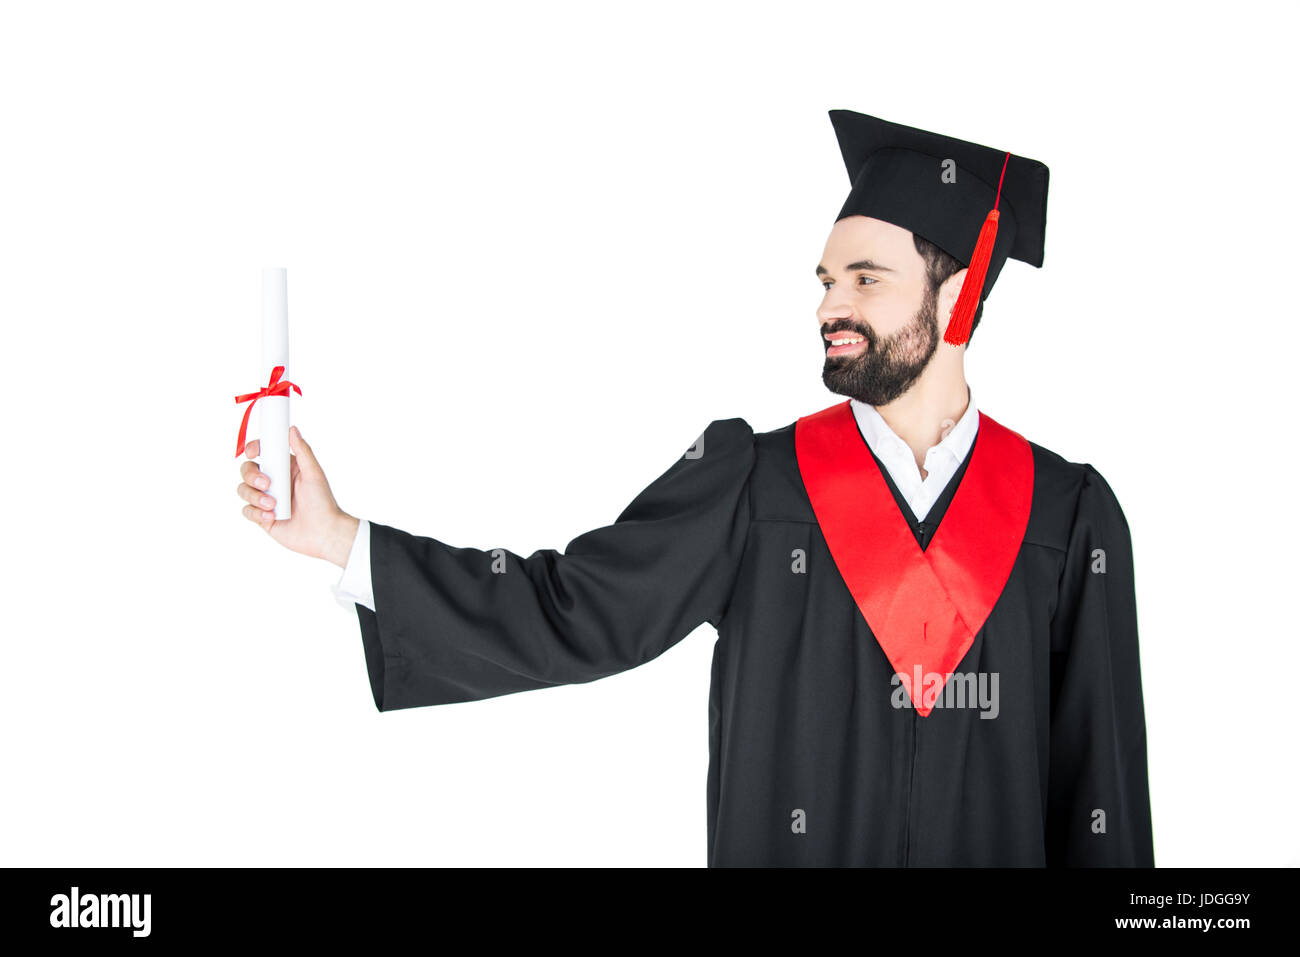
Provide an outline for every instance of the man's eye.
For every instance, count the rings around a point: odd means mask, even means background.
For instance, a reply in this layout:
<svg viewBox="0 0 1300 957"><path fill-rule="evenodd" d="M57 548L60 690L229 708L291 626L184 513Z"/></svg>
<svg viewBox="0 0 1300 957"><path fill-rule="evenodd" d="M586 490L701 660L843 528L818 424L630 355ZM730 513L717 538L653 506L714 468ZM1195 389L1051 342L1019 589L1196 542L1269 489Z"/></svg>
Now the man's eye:
<svg viewBox="0 0 1300 957"><path fill-rule="evenodd" d="M862 275L864 276L859 277L863 282L865 284L874 284L879 281L869 276ZM829 291L829 288L833 281L823 281L822 284L824 290Z"/></svg>

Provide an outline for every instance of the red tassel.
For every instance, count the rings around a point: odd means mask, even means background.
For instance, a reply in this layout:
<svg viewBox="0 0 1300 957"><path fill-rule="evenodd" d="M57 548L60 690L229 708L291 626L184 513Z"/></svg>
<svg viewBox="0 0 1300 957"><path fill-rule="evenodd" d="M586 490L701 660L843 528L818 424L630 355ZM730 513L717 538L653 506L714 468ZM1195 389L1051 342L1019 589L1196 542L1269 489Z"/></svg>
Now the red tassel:
<svg viewBox="0 0 1300 957"><path fill-rule="evenodd" d="M1000 212L995 208L989 212L982 227L956 303L953 309L944 337L944 341L958 346L968 341L975 311L978 305L996 236Z"/></svg>
<svg viewBox="0 0 1300 957"><path fill-rule="evenodd" d="M982 226L964 278L962 287L945 331L944 341L954 345L960 345L968 341L975 312L978 306L995 242L1000 214L997 208L1000 202L1000 192L1010 154L1005 157L993 208L988 214Z"/></svg>

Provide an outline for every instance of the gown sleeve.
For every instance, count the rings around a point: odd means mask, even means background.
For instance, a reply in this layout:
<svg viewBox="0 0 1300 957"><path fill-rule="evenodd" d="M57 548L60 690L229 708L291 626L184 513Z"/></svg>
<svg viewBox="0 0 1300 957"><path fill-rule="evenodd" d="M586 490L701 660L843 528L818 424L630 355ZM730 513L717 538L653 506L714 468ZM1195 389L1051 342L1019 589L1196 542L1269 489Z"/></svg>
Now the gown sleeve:
<svg viewBox="0 0 1300 957"><path fill-rule="evenodd" d="M1132 547L1129 528L1118 501L1104 478L1089 465L1086 471L1069 540L1051 636L1051 730L1046 848L1048 866L1154 866L1143 699L1140 674Z"/></svg>
<svg viewBox="0 0 1300 957"><path fill-rule="evenodd" d="M541 548L525 558L506 550L457 547L370 521L374 610L356 605L375 706L382 711L474 700L558 685L585 682L627 670L654 658L706 621L717 627L730 601L746 539L749 516L748 482L754 458L753 430L742 418L713 421L692 448L630 503L614 523L577 536L562 551Z"/></svg>

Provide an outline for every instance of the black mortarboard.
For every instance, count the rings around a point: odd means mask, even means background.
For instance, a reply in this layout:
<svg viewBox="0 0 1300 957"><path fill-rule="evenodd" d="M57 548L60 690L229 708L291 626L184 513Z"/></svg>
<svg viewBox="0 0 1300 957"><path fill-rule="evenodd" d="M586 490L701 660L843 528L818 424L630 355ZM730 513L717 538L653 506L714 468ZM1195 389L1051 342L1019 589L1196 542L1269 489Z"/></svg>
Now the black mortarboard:
<svg viewBox="0 0 1300 957"><path fill-rule="evenodd" d="M851 215L863 215L895 224L925 238L968 267L966 278L944 340L958 344L967 340L975 307L987 296L1008 256L1038 267L1042 265L1049 170L1043 163L958 139L905 126L853 111L838 109L829 113L853 188L835 221Z"/></svg>

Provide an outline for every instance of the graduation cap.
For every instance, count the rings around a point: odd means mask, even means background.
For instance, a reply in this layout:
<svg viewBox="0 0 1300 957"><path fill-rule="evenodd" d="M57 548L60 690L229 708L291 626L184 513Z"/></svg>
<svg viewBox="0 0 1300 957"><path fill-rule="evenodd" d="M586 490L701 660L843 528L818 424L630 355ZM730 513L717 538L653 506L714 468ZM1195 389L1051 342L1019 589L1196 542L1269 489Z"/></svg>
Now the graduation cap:
<svg viewBox="0 0 1300 957"><path fill-rule="evenodd" d="M1043 163L966 141L897 124L850 110L828 111L853 188L835 221L851 215L865 215L905 228L936 245L967 267L967 274L943 339L952 344L967 342L976 306L987 296L1008 257L1038 267L1042 265L1049 170Z"/></svg>

